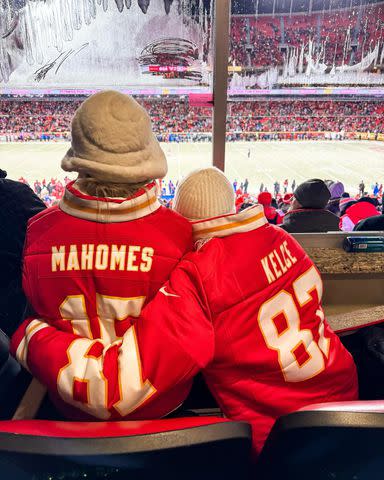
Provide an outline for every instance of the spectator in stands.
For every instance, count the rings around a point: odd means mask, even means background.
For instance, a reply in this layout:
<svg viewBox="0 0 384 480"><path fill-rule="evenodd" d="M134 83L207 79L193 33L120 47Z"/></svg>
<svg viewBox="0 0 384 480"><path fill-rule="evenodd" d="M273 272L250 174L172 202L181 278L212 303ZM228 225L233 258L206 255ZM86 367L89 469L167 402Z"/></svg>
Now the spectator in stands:
<svg viewBox="0 0 384 480"><path fill-rule="evenodd" d="M299 185L294 192L290 209L284 217L282 228L291 233L319 232L338 231L339 218L325 208L330 198L331 194L325 182L319 179L311 179Z"/></svg>
<svg viewBox="0 0 384 480"><path fill-rule="evenodd" d="M264 213L269 223L276 225L280 225L283 221L283 216L277 211L275 207L272 206L272 200L273 202L272 194L268 192L263 192L258 195L258 203L263 206Z"/></svg>
<svg viewBox="0 0 384 480"><path fill-rule="evenodd" d="M330 191L331 196L326 208L331 212L338 216L340 216L340 209L339 205L340 199L342 196L344 192L344 185L340 182L336 182L330 181L328 185L327 185Z"/></svg>
<svg viewBox="0 0 384 480"><path fill-rule="evenodd" d="M372 216L360 221L355 225L353 230L356 231L379 231L383 232L384 230L384 214L380 214L382 215L376 215Z"/></svg>
<svg viewBox="0 0 384 480"><path fill-rule="evenodd" d="M24 183L7 179L7 172L0 170L0 267L0 328L8 335L12 335L16 328L23 319L24 312L26 308L26 300L22 288L22 255L28 220L35 215L46 208L44 204L33 192L29 186Z"/></svg>
<svg viewBox="0 0 384 480"><path fill-rule="evenodd" d="M259 140L311 138L326 138L329 132L345 132L357 139L360 132L383 132L383 124L381 120L384 110L382 102L374 101L366 102L324 101L288 100L248 102L230 102L227 120L228 141L245 140ZM9 141L55 141L69 138L69 130L71 117L79 105L79 101L67 100L44 100L39 101L0 100L0 138ZM149 111L156 133L161 141L192 141L211 140L212 122L210 109L203 107L194 107L180 98L177 102L167 99L141 99L143 106ZM281 132L278 134L271 134L267 132ZM339 138L345 136L340 133ZM292 191L296 188L293 184Z"/></svg>
<svg viewBox="0 0 384 480"><path fill-rule="evenodd" d="M357 225L360 221L374 216L380 215L372 201L372 199L363 197L360 200L353 203L347 203L344 209L345 213L340 217L340 221L339 225L341 230L349 232L354 230L355 225Z"/></svg>
<svg viewBox="0 0 384 480"><path fill-rule="evenodd" d="M179 184L175 199L175 209L184 216L191 219L198 250L187 255L172 273L170 279L146 308L120 341L100 346L97 361L88 353L96 341L59 331L42 323L29 338L28 349L28 365L34 374L53 389L57 388L58 369L68 364L67 349L81 349L86 352L81 371L81 380L101 381L99 389L94 388L94 396L98 392L101 400L91 414L103 411L104 373L115 380L109 384L109 392L116 401L125 394L125 404L115 402L115 407L139 418L149 418L158 415L164 405L171 407L178 392L185 389L197 368L203 369L207 383L227 417L252 423L255 454L259 453L273 424L278 417L311 403L357 399L357 377L352 358L321 314L321 279L311 260L292 236L267 222L260 204L234 215L235 199L232 185L222 172L211 168L192 173ZM60 369L60 378L67 396L72 396L76 373L72 368ZM115 381L121 367L132 374L120 382ZM16 336L13 340L13 352L17 346ZM137 361L138 351L143 365ZM78 403L78 407L86 408L85 404Z"/></svg>
<svg viewBox="0 0 384 480"><path fill-rule="evenodd" d="M345 215L347 208L356 203L357 203L357 200L353 198L352 198L348 195L341 197L339 204L340 212L340 216L341 218L344 214Z"/></svg>
<svg viewBox="0 0 384 480"><path fill-rule="evenodd" d="M287 193L279 200L278 205L281 215L284 216L288 211L290 207L292 201L293 195L292 193Z"/></svg>

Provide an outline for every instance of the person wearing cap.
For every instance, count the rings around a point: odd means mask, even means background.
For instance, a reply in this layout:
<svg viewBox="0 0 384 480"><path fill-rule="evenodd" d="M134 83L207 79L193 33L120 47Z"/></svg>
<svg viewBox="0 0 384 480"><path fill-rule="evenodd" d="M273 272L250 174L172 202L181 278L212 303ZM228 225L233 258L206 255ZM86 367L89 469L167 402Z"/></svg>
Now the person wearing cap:
<svg viewBox="0 0 384 480"><path fill-rule="evenodd" d="M27 184L6 178L8 172L0 169L0 202L1 206L0 217L0 263L1 267L0 280L0 327L8 336L12 335L18 326L23 320L26 307L26 299L22 289L22 255L28 220L47 208Z"/></svg>
<svg viewBox="0 0 384 480"><path fill-rule="evenodd" d="M334 214L326 209L327 204L331 196L330 192L325 182L319 179L311 179L299 185L294 192L290 208L284 217L283 221L282 228L288 232L293 233L322 232L335 231L339 231L339 218Z"/></svg>
<svg viewBox="0 0 384 480"><path fill-rule="evenodd" d="M23 287L36 316L64 331L109 344L119 341L130 324L126 319L129 315L137 316L144 304L154 296L183 255L192 248L192 229L190 223L177 213L159 205L156 181L167 174L167 160L152 130L149 115L133 98L114 91L104 91L91 96L77 110L72 121L72 144L61 164L64 171L79 173L77 179L68 184L59 205L40 213L29 222L24 252ZM105 381L91 382L89 399L85 382L79 381L74 387L72 398L63 393L63 383L58 379L51 391L54 402L59 408L63 400L88 412L86 405L88 400L93 409L93 384L104 385ZM72 360L71 367L80 379L84 376L82 357L88 354L80 349L67 351ZM54 368L54 362L40 362L40 370ZM102 415L107 416L111 407L106 404ZM95 350L89 353L94 359L98 356L96 343ZM95 394L99 401L102 394Z"/></svg>
<svg viewBox="0 0 384 480"><path fill-rule="evenodd" d="M125 401L123 407L118 403L114 406L130 418L150 418L170 410L187 390L196 370L203 369L206 382L226 416L232 419L249 422L253 428L254 452L259 453L275 419L311 403L357 399L357 384L355 367L351 357L327 323L321 306L322 282L315 266L295 239L278 227L269 224L259 204L235 214L235 197L232 185L222 172L212 167L191 173L178 186L174 203L175 210L191 221L197 250L186 255L174 270L153 301L146 306L138 319L131 318L132 326L117 345L104 346L99 363L89 359L83 362L83 380L101 381L117 368L110 365L119 362L132 373L120 386L113 377L109 384L109 395L116 400L123 393ZM71 396L77 373L67 367L67 348L89 352L95 348L92 340L66 334L35 319L27 328L28 366L45 385L55 385L58 371L67 395ZM49 376L42 374L39 364L48 360L57 367L47 370ZM98 409L94 399L94 414Z"/></svg>
<svg viewBox="0 0 384 480"><path fill-rule="evenodd" d="M282 219L284 218L282 217L286 214L290 207L293 196L293 194L291 193L285 193L283 197L279 200L278 207L279 207L278 210L280 214Z"/></svg>

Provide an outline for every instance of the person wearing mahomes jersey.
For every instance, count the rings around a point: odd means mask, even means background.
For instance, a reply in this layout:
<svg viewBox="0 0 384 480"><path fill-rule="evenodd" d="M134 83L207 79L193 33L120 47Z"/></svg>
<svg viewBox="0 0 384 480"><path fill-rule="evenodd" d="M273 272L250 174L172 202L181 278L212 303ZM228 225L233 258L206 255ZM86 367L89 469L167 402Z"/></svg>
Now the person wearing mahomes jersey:
<svg viewBox="0 0 384 480"><path fill-rule="evenodd" d="M317 269L301 247L287 232L267 222L261 205L256 205L236 214L234 192L231 184L220 171L212 168L192 173L179 184L174 204L177 211L192 221L196 251L187 254L155 297L145 308L121 340L113 346L60 332L37 319L24 325L13 339L12 350L51 391L64 387L67 398L78 397L79 382L89 382L88 394L82 397L83 405L97 413L97 418L104 418L105 407L101 402L103 387L108 389L109 400L124 397L124 410L118 404L114 406L125 418L150 418L157 406L174 405L177 391L185 385L198 368L202 369L209 387L227 417L252 424L255 454L260 451L275 419L311 403L357 399L357 378L353 359L327 324L321 304L323 285ZM68 359L79 358L78 368Z"/></svg>
<svg viewBox="0 0 384 480"><path fill-rule="evenodd" d="M150 119L146 111L132 98L117 92L107 91L92 96L81 105L72 120L72 145L62 162L63 170L79 172L77 180L68 184L63 198L58 206L42 212L29 222L24 253L23 278L24 290L35 313L60 330L73 333L89 339L100 339L109 345L121 338L130 325L129 315L137 316L145 303L152 298L165 281L182 256L192 248L192 230L189 222L176 213L161 206L157 198L158 189L154 180L164 177L167 171L166 158L151 129ZM92 395L92 384L80 380L73 385L74 405L79 406L88 388ZM59 408L66 386L59 383L56 398ZM70 362L78 363L77 354L70 353ZM188 391L179 391L179 403ZM95 352L91 348L87 354L94 359ZM42 366L49 368L49 362Z"/></svg>

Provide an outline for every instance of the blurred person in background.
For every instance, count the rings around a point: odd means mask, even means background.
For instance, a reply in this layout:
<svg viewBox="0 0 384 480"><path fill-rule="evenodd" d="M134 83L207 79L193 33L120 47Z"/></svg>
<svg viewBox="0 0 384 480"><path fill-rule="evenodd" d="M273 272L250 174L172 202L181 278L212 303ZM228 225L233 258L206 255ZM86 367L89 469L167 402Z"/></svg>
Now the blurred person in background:
<svg viewBox="0 0 384 480"><path fill-rule="evenodd" d="M294 192L290 208L284 217L282 228L288 232L293 233L322 232L335 231L339 231L339 218L334 214L326 209L331 194L327 186L323 180L317 179L311 179L297 186Z"/></svg>
<svg viewBox="0 0 384 480"><path fill-rule="evenodd" d="M375 217L380 215L375 205L379 205L377 199L373 199L368 197L361 197L358 201L352 202L346 202L344 207L342 211L344 212L340 218L340 229L348 232L353 231L355 227L360 222L370 217Z"/></svg>
<svg viewBox="0 0 384 480"><path fill-rule="evenodd" d="M361 197L364 196L365 192L365 185L363 180L362 180L359 185L359 192Z"/></svg>
<svg viewBox="0 0 384 480"><path fill-rule="evenodd" d="M293 196L293 194L291 193L287 193L279 200L278 204L278 208L280 213L282 217L287 213L290 207Z"/></svg>
<svg viewBox="0 0 384 480"><path fill-rule="evenodd" d="M329 189L331 196L329 201L326 207L327 209L328 210L338 216L340 215L340 210L339 205L340 199L345 191L344 186L341 182L336 182L330 181L328 185L327 185Z"/></svg>
<svg viewBox="0 0 384 480"><path fill-rule="evenodd" d="M367 218L358 222L354 227L354 231L379 231L384 232L384 214L378 214L380 215L375 215Z"/></svg>
<svg viewBox="0 0 384 480"><path fill-rule="evenodd" d="M283 216L278 212L276 208L272 206L273 198L271 193L267 192L263 192L258 195L258 203L263 206L264 213L269 223L276 225L280 225L283 221Z"/></svg>

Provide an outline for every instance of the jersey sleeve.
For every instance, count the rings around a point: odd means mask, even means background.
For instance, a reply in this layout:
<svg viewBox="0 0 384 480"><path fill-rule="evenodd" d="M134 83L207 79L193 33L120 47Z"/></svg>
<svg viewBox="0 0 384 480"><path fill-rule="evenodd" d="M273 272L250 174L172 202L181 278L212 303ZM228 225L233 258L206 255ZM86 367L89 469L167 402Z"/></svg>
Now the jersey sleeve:
<svg viewBox="0 0 384 480"><path fill-rule="evenodd" d="M194 375L208 364L213 357L214 337L209 310L198 272L193 262L182 261L172 274L170 279L136 319L132 319L135 323L120 339L111 344L106 344L100 339L93 340L60 331L40 320L31 319L23 324L12 339L12 352L21 363L52 392L67 404L100 419L107 419L112 417L123 418L133 414L138 410L150 412L148 416L162 416L175 408L181 403L188 392L190 382ZM168 392L172 392L172 398L167 398ZM161 408L156 408L156 398Z"/></svg>

